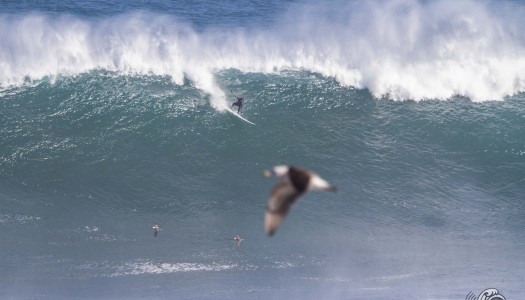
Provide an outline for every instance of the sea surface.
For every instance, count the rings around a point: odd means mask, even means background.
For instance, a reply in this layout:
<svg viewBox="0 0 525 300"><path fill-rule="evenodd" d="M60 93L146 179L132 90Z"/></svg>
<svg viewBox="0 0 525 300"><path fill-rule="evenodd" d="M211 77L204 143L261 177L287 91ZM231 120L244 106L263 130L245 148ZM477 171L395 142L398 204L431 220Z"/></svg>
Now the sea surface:
<svg viewBox="0 0 525 300"><path fill-rule="evenodd" d="M263 0L245 1L129 1L2 1L0 8L0 299L373 299L462 300L493 287L508 300L525 299L525 30L525 1L410 0L354 1ZM267 201L277 179L262 177L263 171L283 163L313 170L339 189L337 193L311 192L300 199L274 237L266 237L263 222ZM224 110L236 100L232 93L245 98L243 116L256 124L252 126ZM238 249L233 238L239 233L245 239ZM155 239L152 226L158 223L162 229Z"/></svg>

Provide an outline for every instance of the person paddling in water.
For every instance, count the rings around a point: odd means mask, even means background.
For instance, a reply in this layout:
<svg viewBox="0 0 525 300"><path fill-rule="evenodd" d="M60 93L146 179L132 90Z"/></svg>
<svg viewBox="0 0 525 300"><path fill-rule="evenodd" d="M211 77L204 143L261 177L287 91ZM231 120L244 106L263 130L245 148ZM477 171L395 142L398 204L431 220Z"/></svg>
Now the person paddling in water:
<svg viewBox="0 0 525 300"><path fill-rule="evenodd" d="M238 114L242 114L242 112L241 112L244 100L243 98L237 97L231 90L232 95L236 97L237 98L237 102L233 103L231 107L232 109L234 106L238 106Z"/></svg>

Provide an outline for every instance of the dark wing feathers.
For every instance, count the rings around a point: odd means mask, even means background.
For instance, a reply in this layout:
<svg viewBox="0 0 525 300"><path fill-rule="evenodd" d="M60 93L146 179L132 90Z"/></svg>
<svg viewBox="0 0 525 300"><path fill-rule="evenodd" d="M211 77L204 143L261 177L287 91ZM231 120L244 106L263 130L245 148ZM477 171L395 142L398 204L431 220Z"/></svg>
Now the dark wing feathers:
<svg viewBox="0 0 525 300"><path fill-rule="evenodd" d="M301 192L305 192L307 190L311 175L309 172L302 169L291 166L289 168L289 178L291 182L296 189Z"/></svg>

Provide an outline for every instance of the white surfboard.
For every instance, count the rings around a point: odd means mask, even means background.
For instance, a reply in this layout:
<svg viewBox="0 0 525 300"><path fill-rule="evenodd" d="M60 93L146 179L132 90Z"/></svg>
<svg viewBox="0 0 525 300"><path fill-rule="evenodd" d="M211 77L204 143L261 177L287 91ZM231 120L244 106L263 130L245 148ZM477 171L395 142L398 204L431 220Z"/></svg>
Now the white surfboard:
<svg viewBox="0 0 525 300"><path fill-rule="evenodd" d="M242 116L236 112L234 111L230 108L226 108L228 112L229 112L234 115L246 122L253 125L257 125L256 124L246 119Z"/></svg>

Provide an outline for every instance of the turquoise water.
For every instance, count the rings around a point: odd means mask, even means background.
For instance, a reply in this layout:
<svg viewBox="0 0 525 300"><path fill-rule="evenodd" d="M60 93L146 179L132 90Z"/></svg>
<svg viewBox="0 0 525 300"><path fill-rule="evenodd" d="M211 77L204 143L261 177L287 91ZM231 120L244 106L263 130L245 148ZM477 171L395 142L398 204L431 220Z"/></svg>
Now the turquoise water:
<svg viewBox="0 0 525 300"><path fill-rule="evenodd" d="M523 299L525 235L525 146L524 45L519 12L524 10L521 2L449 2L381 1L368 4L333 2L318 4L305 2L189 3L152 2L147 4L113 5L103 2L6 4L0 16L0 66L0 141L0 235L3 255L0 259L0 296L9 299L284 299L463 299L471 291L477 294L487 288L496 288L508 299ZM273 238L264 235L263 217L269 193L276 181L263 177L262 171L278 164L291 164L311 169L339 188L338 193L311 193L302 198ZM222 110L234 100L229 91L245 97L244 116L258 125L252 126ZM233 238L237 233L246 239L238 250ZM151 226L158 223L163 230L154 238ZM408 30L411 36L395 38Z"/></svg>

